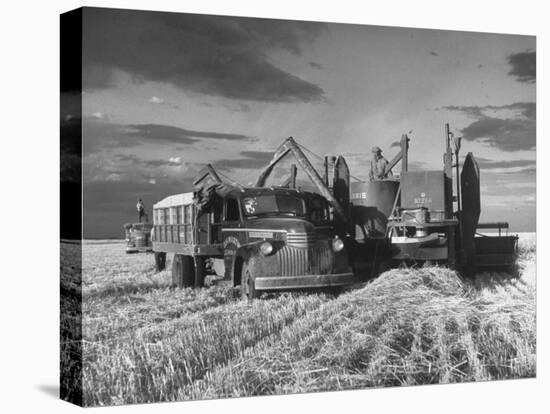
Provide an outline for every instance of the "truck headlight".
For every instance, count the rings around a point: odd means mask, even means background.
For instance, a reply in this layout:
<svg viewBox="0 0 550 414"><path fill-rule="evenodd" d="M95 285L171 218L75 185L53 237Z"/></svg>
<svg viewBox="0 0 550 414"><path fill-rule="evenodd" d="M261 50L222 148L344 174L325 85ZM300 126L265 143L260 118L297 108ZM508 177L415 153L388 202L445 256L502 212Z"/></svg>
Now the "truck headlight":
<svg viewBox="0 0 550 414"><path fill-rule="evenodd" d="M344 242L337 236L333 239L332 243L332 247L335 252L340 252L344 247Z"/></svg>
<svg viewBox="0 0 550 414"><path fill-rule="evenodd" d="M266 256L270 255L273 251L273 246L270 242L264 241L260 246L260 250L263 255Z"/></svg>

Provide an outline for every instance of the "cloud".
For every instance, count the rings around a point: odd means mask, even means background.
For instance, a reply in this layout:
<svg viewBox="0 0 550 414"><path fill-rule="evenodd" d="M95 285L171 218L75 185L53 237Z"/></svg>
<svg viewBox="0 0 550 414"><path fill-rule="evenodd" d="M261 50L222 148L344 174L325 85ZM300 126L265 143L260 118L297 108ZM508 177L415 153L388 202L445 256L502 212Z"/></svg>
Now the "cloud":
<svg viewBox="0 0 550 414"><path fill-rule="evenodd" d="M267 165L273 157L273 152L255 151L241 151L240 154L241 157L236 159L226 159L218 160L213 163L214 167L223 170L246 169L259 169Z"/></svg>
<svg viewBox="0 0 550 414"><path fill-rule="evenodd" d="M124 162L128 162L134 165L141 165L147 167L178 167L183 165L182 158L178 156L179 157L171 157L167 160L157 159L144 159L132 154L116 154L115 157L119 160Z"/></svg>
<svg viewBox="0 0 550 414"><path fill-rule="evenodd" d="M503 160L499 161L476 157L476 160L480 169L501 169L508 168L529 167L533 167L536 165L536 161L532 160Z"/></svg>
<svg viewBox="0 0 550 414"><path fill-rule="evenodd" d="M444 109L460 112L478 119L461 130L464 139L472 141L481 141L504 151L533 150L536 146L536 104L533 102L520 102L507 105L499 106L487 105L489 106L450 106L444 107Z"/></svg>
<svg viewBox="0 0 550 414"><path fill-rule="evenodd" d="M161 124L124 124L109 122L89 117L82 119L82 135L84 139L84 151L87 155L104 151L115 151L139 146L144 144L162 146L166 144L180 144L185 146L211 140L250 142L256 141L258 139L242 134L213 131L195 130ZM77 120L73 120L67 125L75 125L70 129L61 129L80 137L80 130Z"/></svg>
<svg viewBox="0 0 550 414"><path fill-rule="evenodd" d="M152 96L149 101L150 103L157 104L162 104L164 103L164 99L160 98L156 96Z"/></svg>
<svg viewBox="0 0 550 414"><path fill-rule="evenodd" d="M125 135L148 141L159 141L190 144L202 139L213 139L239 141L249 141L253 140L251 137L240 134L193 130L160 124L135 124L128 125L125 131Z"/></svg>
<svg viewBox="0 0 550 414"><path fill-rule="evenodd" d="M60 126L60 176L61 182L70 182L79 183L81 179L82 159L81 161L82 145L82 122L80 117L66 115L61 119Z"/></svg>
<svg viewBox="0 0 550 414"><path fill-rule="evenodd" d="M179 109L180 107L176 104L168 102L167 102L162 98L156 96L152 96L149 100L148 102L155 105L159 105L168 106L175 109Z"/></svg>
<svg viewBox="0 0 550 414"><path fill-rule="evenodd" d="M515 77L517 81L521 82L530 83L536 83L536 55L535 51L526 50L527 51L516 53L509 55L507 59L509 64L511 68L508 74Z"/></svg>
<svg viewBox="0 0 550 414"><path fill-rule="evenodd" d="M117 70L129 73L135 82L152 81L165 82L185 90L234 99L275 102L306 102L319 101L324 98L324 91L318 86L277 67L269 61L268 52L272 50L283 50L300 57L305 45L310 43L327 28L324 23L172 13L90 8L85 8L83 72L84 89L104 88L113 84L113 77Z"/></svg>

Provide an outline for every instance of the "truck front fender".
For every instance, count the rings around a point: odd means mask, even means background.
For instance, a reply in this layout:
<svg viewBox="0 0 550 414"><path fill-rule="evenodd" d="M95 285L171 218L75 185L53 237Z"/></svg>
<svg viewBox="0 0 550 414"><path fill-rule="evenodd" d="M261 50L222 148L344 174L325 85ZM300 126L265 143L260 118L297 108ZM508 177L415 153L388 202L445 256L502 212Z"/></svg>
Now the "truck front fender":
<svg viewBox="0 0 550 414"><path fill-rule="evenodd" d="M262 243L260 242L255 243L247 244L241 246L236 250L231 263L230 272L229 276L232 281L234 286L240 285L241 281L241 272L243 264L249 260L252 257L259 254L259 245Z"/></svg>

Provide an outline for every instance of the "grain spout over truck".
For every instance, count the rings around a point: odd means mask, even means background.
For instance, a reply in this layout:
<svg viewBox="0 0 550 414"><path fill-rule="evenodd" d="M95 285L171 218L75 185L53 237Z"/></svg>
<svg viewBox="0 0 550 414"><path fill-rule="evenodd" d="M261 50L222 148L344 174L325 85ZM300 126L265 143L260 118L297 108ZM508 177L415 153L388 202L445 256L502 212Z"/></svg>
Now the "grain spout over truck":
<svg viewBox="0 0 550 414"><path fill-rule="evenodd" d="M172 264L173 285L181 287L204 286L205 275L214 275L241 288L243 298L257 298L263 291L317 288L336 290L368 280L389 267L440 264L456 269L466 277L485 269L514 267L517 237L501 233L508 228L508 223L478 223L481 210L479 169L473 153L468 153L460 167L460 139L454 139L446 124L443 166L441 170L408 171L409 138L403 134L399 151L388 164L387 173L400 164L401 170L396 178L353 182L345 159L341 156L325 156L323 173L316 171L297 142L290 136L275 152L272 160L259 174L254 187L244 187L229 180L223 181L213 167L208 165L194 182L194 191L168 197L154 205L153 247L157 270L165 269L167 252L175 255ZM267 187L266 182L277 164L287 155L293 156L297 164L292 164L288 176L279 186ZM302 191L295 186L298 166L316 188L315 192ZM489 229L498 230L498 235L484 235L479 232Z"/></svg>

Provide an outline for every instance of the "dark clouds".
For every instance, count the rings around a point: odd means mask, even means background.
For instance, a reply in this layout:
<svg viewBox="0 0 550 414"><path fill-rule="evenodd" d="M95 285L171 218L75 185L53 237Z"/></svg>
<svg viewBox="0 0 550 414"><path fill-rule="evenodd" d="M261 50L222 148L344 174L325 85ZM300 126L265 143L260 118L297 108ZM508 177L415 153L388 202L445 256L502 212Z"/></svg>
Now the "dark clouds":
<svg viewBox="0 0 550 414"><path fill-rule="evenodd" d="M60 178L61 182L67 182L80 183L81 179L81 171L82 165L81 161L82 153L82 121L80 117L81 109L81 98L79 93L63 92L60 97L61 108L60 129Z"/></svg>
<svg viewBox="0 0 550 414"><path fill-rule="evenodd" d="M84 183L83 220L83 226L84 238L124 238L122 225L127 222L133 222L137 220L135 205L138 198L142 199L150 218L153 204L170 195L184 192L192 191L192 176L178 180L170 179L157 179L157 183L153 185L146 182L133 180L115 181L100 180Z"/></svg>
<svg viewBox="0 0 550 414"><path fill-rule="evenodd" d="M194 144L204 140L216 140L250 142L255 141L255 138L243 134L212 131L195 130L161 124L130 124L128 125L108 122L98 119L88 117L84 119L83 128L85 151L86 154L94 153L106 148L117 149L135 147L145 144L157 145L172 144L184 144L182 145Z"/></svg>
<svg viewBox="0 0 550 414"><path fill-rule="evenodd" d="M273 157L274 152L252 151L241 151L240 154L241 158L233 159L225 159L216 161L213 163L214 167L222 170L245 169L259 169L265 166L270 162Z"/></svg>
<svg viewBox="0 0 550 414"><path fill-rule="evenodd" d="M507 160L499 161L476 157L476 162L477 160L478 166L482 169L487 169L506 168L529 167L535 167L535 161L531 160Z"/></svg>
<svg viewBox="0 0 550 414"><path fill-rule="evenodd" d="M497 106L490 105L486 106L448 106L443 109L461 112L469 116L477 118L477 120L461 130L464 139L472 141L481 141L504 151L533 150L536 146L536 104L532 102L523 102L521 103L514 103L509 105Z"/></svg>
<svg viewBox="0 0 550 414"><path fill-rule="evenodd" d="M165 82L183 89L234 99L280 102L309 102L323 99L324 92L319 86L286 72L269 62L267 51L274 49L283 49L298 56L302 54L304 45L314 40L327 26L322 23L170 13L84 8L84 73L83 80L85 89L110 87L114 68L130 74L136 82L147 80Z"/></svg>
<svg viewBox="0 0 550 414"><path fill-rule="evenodd" d="M159 124L135 124L126 126L125 134L128 136L154 141L162 141L167 142L188 144L193 143L201 139L216 139L242 141L250 141L252 138L241 134L225 133L206 131L191 130L177 127Z"/></svg>
<svg viewBox="0 0 550 414"><path fill-rule="evenodd" d="M533 51L525 51L523 52L515 53L508 56L507 60L511 68L508 75L514 76L519 82L531 83L535 83L536 79L536 53Z"/></svg>
<svg viewBox="0 0 550 414"><path fill-rule="evenodd" d="M80 182L81 178L81 171L82 165L81 161L82 153L81 128L82 126L81 119L76 117L72 117L67 119L62 119L60 125L60 178L62 182Z"/></svg>
<svg viewBox="0 0 550 414"><path fill-rule="evenodd" d="M149 160L142 159L134 155L128 154L118 154L115 156L118 160L131 163L135 165L141 165L151 167L176 167L182 165L181 161L181 157L173 158L166 160L159 159ZM119 173L122 171L118 171L115 173Z"/></svg>

